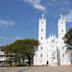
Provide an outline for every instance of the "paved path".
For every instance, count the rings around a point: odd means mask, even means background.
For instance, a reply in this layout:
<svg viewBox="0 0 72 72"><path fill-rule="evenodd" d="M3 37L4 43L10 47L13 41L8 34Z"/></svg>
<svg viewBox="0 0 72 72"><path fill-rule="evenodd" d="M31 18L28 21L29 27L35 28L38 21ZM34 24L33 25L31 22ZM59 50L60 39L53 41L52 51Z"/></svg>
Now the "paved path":
<svg viewBox="0 0 72 72"><path fill-rule="evenodd" d="M0 67L0 72L72 72L72 66L46 66L48 67L44 66L39 66L41 67Z"/></svg>

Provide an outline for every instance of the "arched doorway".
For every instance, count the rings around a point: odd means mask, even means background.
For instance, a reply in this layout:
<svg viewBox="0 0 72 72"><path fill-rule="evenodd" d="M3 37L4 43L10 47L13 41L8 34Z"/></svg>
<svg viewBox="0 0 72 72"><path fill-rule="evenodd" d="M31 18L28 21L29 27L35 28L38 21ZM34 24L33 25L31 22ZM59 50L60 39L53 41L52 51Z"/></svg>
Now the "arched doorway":
<svg viewBox="0 0 72 72"><path fill-rule="evenodd" d="M46 64L47 66L49 63L49 61L47 61Z"/></svg>

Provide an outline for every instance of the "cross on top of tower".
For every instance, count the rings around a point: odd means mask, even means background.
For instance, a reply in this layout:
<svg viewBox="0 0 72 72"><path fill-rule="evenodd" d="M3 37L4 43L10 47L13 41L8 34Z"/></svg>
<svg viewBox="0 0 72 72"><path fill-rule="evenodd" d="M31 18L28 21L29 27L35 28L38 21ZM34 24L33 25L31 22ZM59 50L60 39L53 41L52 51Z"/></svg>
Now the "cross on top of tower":
<svg viewBox="0 0 72 72"><path fill-rule="evenodd" d="M65 21L66 20L64 16L62 15L60 15L60 20L64 20Z"/></svg>
<svg viewBox="0 0 72 72"><path fill-rule="evenodd" d="M42 19L44 19L44 12L42 15Z"/></svg>
<svg viewBox="0 0 72 72"><path fill-rule="evenodd" d="M63 19L65 17L62 15L60 15L60 19Z"/></svg>

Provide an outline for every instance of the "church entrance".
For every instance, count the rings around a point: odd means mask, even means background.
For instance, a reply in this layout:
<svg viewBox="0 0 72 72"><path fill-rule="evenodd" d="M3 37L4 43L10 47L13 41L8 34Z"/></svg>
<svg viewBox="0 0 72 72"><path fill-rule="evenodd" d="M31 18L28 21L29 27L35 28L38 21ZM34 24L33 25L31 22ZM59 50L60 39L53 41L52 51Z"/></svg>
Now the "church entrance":
<svg viewBox="0 0 72 72"><path fill-rule="evenodd" d="M49 61L47 61L46 66L49 64Z"/></svg>

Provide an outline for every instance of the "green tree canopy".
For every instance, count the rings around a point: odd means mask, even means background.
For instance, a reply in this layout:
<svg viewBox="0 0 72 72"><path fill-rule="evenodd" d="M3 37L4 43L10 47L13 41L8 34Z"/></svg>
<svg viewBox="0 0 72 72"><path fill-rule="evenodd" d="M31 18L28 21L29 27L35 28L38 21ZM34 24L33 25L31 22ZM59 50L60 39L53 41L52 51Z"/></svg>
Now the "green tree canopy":
<svg viewBox="0 0 72 72"><path fill-rule="evenodd" d="M68 48L68 49L72 50L72 28L70 28L68 32L65 34L64 38L64 42L67 44Z"/></svg>
<svg viewBox="0 0 72 72"><path fill-rule="evenodd" d="M66 53L68 53L70 57L71 65L72 63L72 29L71 27L67 33L66 33L64 37L64 41L66 44L67 48Z"/></svg>
<svg viewBox="0 0 72 72"><path fill-rule="evenodd" d="M15 62L19 63L17 62L21 63L20 62L21 59L25 60L23 59L28 59L29 60L29 64L31 64L31 60L32 60L35 53L35 51L37 47L39 44L38 40L31 39L27 39L23 40L17 40L13 43L4 47L6 48L4 49L6 54L9 55L14 54L14 58Z"/></svg>

